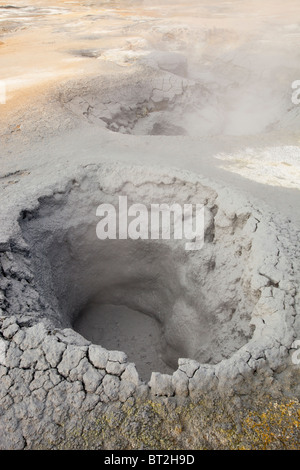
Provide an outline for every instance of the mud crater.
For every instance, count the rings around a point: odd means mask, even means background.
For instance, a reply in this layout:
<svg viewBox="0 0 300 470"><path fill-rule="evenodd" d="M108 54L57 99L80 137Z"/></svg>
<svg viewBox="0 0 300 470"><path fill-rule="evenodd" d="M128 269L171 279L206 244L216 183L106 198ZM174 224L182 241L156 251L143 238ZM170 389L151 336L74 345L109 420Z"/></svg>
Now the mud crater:
<svg viewBox="0 0 300 470"><path fill-rule="evenodd" d="M23 235L29 247L32 265L39 293L55 314L54 326L73 328L93 342L100 344L104 341L107 349L122 349L138 366L143 378L148 378L151 371L168 372L177 368L178 358L183 357L194 359L202 363L215 364L229 357L251 339L251 313L257 300L256 293L252 292L245 268L250 254L249 227L254 221L248 210L227 218L220 207L216 192L211 188L195 182L173 177L140 167L119 168L117 164L108 169L104 167L85 169L80 178L72 180L64 190L40 199L36 211L24 212L20 224ZM146 205L154 203L202 203L205 207L205 243L200 251L185 251L185 240L99 240L96 235L96 207L104 202L118 206L118 195L127 195L129 204L141 202ZM131 329L133 315L141 315L136 332Z"/></svg>
<svg viewBox="0 0 300 470"><path fill-rule="evenodd" d="M67 111L90 124L105 128L111 131L124 134L141 135L156 135L175 136L195 134L200 135L210 132L215 133L221 130L217 115L221 110L216 97L206 86L188 79L177 74L164 71L159 71L148 68L145 76L138 73L133 77L129 74L123 78L122 84L112 87L105 79L100 85L98 80L91 80L83 89L79 82L71 88L62 90L60 97L61 104ZM207 115L207 108L214 110Z"/></svg>

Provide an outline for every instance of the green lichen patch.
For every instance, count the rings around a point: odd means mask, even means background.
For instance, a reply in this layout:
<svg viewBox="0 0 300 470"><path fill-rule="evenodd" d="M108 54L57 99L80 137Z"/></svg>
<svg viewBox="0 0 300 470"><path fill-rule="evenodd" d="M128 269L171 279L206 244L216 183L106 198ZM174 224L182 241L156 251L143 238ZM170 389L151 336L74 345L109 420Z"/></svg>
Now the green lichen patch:
<svg viewBox="0 0 300 470"><path fill-rule="evenodd" d="M220 398L204 398L195 404L187 400L180 404L171 399L148 399L133 401L123 404L108 405L100 412L99 408L90 414L89 418L77 429L71 429L61 426L62 433L59 439L50 441L39 447L54 449L79 449L136 450L140 449L151 450L256 450L283 449L300 449L300 404L298 400L281 399L277 401L270 397L265 397L258 400L254 403L245 405L240 399L224 400Z"/></svg>

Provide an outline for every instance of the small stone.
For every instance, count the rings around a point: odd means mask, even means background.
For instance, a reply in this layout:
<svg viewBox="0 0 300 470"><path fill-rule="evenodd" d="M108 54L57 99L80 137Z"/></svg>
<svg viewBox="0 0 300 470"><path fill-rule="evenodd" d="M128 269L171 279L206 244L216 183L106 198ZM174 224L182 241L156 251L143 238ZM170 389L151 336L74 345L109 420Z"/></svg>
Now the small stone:
<svg viewBox="0 0 300 470"><path fill-rule="evenodd" d="M83 383L86 391L92 393L94 393L101 383L104 376L104 372L102 372L93 368L94 367L90 366L83 376Z"/></svg>
<svg viewBox="0 0 300 470"><path fill-rule="evenodd" d="M1 379L0 398L4 397L7 393L13 382L10 376L9 375L5 375L5 376L1 378Z"/></svg>
<svg viewBox="0 0 300 470"><path fill-rule="evenodd" d="M102 382L104 392L107 397L110 401L114 401L118 399L119 392L120 386L120 380L118 377L108 374L106 374Z"/></svg>
<svg viewBox="0 0 300 470"><path fill-rule="evenodd" d="M54 386L61 382L62 378L61 377L58 373L56 369L50 369L48 372L48 374L49 378L53 385Z"/></svg>
<svg viewBox="0 0 300 470"><path fill-rule="evenodd" d="M15 335L14 334L13 341L18 345L20 345L23 341L25 337L25 332L21 329L19 329Z"/></svg>
<svg viewBox="0 0 300 470"><path fill-rule="evenodd" d="M55 368L61 360L63 354L66 349L66 344L59 341L58 340L55 336L51 336L49 335L47 336L46 336L41 346L45 354L45 356L51 367Z"/></svg>
<svg viewBox="0 0 300 470"><path fill-rule="evenodd" d="M3 335L6 339L10 339L16 334L19 329L19 326L15 323L13 324L12 324L5 329L3 331Z"/></svg>
<svg viewBox="0 0 300 470"><path fill-rule="evenodd" d="M0 365L0 378L7 374L8 369L4 365Z"/></svg>
<svg viewBox="0 0 300 470"><path fill-rule="evenodd" d="M135 386L132 382L128 382L127 380L121 380L119 395L119 400L124 403L129 397L133 395L136 387Z"/></svg>
<svg viewBox="0 0 300 470"><path fill-rule="evenodd" d="M109 351L109 358L108 356L109 361L117 362L122 363L126 363L128 358L127 357L127 356L124 352L120 351Z"/></svg>
<svg viewBox="0 0 300 470"><path fill-rule="evenodd" d="M100 346L94 345L90 345L88 351L88 357L93 366L99 369L105 369L106 367L109 355L108 351L103 348Z"/></svg>
<svg viewBox="0 0 300 470"><path fill-rule="evenodd" d="M204 392L206 393L210 391L215 387L217 380L214 371L213 367L201 367L196 371L194 375L189 381L189 392L192 399L198 399Z"/></svg>
<svg viewBox="0 0 300 470"><path fill-rule="evenodd" d="M85 349L76 346L70 345L68 345L67 348L63 354L61 362L58 365L58 369L59 373L65 377L69 376L71 370L78 366L79 363L82 358L85 357L86 352Z"/></svg>
<svg viewBox="0 0 300 470"><path fill-rule="evenodd" d="M90 393L86 394L81 406L81 412L86 413L91 411L94 410L98 403L99 403L100 399L99 395L95 393Z"/></svg>
<svg viewBox="0 0 300 470"><path fill-rule="evenodd" d="M29 389L32 391L40 388L44 386L44 385L47 380L47 376L41 371L36 371L33 379L29 386Z"/></svg>
<svg viewBox="0 0 300 470"><path fill-rule="evenodd" d="M139 376L134 363L129 363L126 367L126 368L122 375L122 380L125 380L132 383L137 386L140 384Z"/></svg>
<svg viewBox="0 0 300 470"><path fill-rule="evenodd" d="M91 365L87 358L85 357L82 359L81 359L78 365L70 371L69 375L69 379L74 382L77 381L82 381L83 377L83 376L88 370Z"/></svg>
<svg viewBox="0 0 300 470"><path fill-rule="evenodd" d="M43 353L40 349L36 348L37 349L29 349L23 352L22 357L21 355L20 367L25 369L30 368L32 368L36 366L38 362L42 361L43 357Z"/></svg>
<svg viewBox="0 0 300 470"><path fill-rule="evenodd" d="M178 361L179 367L179 369L185 373L189 378L193 377L194 374L197 369L199 369L200 365L197 361L189 359L184 359L180 358Z"/></svg>
<svg viewBox="0 0 300 470"><path fill-rule="evenodd" d="M66 343L67 344L79 346L79 347L84 346L89 346L91 343L74 330L70 328L66 328L66 329L61 330L56 333L57 338Z"/></svg>
<svg viewBox="0 0 300 470"><path fill-rule="evenodd" d="M118 375L118 376L122 374L124 371L126 367L126 364L121 364L118 362L108 361L107 363L106 370L108 374Z"/></svg>
<svg viewBox="0 0 300 470"><path fill-rule="evenodd" d="M36 367L35 365L36 370L41 371L45 371L49 369L49 363L47 362L45 357L42 351L40 349L41 353L39 360L37 362Z"/></svg>
<svg viewBox="0 0 300 470"><path fill-rule="evenodd" d="M2 339L0 339L0 364L3 364L1 365L6 366L6 354L9 346L9 342Z"/></svg>
<svg viewBox="0 0 300 470"><path fill-rule="evenodd" d="M16 345L12 342L9 347L6 353L6 365L11 368L18 367L20 364L20 359L23 353L24 352L20 350L17 345Z"/></svg>
<svg viewBox="0 0 300 470"><path fill-rule="evenodd" d="M16 317L14 316L9 316L11 317L7 317L3 320L2 324L2 328L3 330L14 324L16 324Z"/></svg>
<svg viewBox="0 0 300 470"><path fill-rule="evenodd" d="M86 396L85 392L83 391L76 391L78 392L69 394L68 399L68 403L71 407L76 409L78 410L82 408L82 405Z"/></svg>
<svg viewBox="0 0 300 470"><path fill-rule="evenodd" d="M33 349L37 348L44 339L47 334L47 331L44 324L43 323L39 323L29 328L25 331L25 337L21 345L22 349L24 350Z"/></svg>
<svg viewBox="0 0 300 470"><path fill-rule="evenodd" d="M136 392L135 395L142 400L146 400L148 398L149 394L149 387L146 383L142 383L136 388Z"/></svg>
<svg viewBox="0 0 300 470"><path fill-rule="evenodd" d="M188 387L189 381L187 375L182 371L178 369L173 374L172 379L172 383L174 387L176 395L185 397L188 396Z"/></svg>
<svg viewBox="0 0 300 470"><path fill-rule="evenodd" d="M152 394L156 395L157 396L167 396L169 397L174 395L175 391L172 381L172 377L166 374L161 374L156 372L152 372L151 378L149 384Z"/></svg>

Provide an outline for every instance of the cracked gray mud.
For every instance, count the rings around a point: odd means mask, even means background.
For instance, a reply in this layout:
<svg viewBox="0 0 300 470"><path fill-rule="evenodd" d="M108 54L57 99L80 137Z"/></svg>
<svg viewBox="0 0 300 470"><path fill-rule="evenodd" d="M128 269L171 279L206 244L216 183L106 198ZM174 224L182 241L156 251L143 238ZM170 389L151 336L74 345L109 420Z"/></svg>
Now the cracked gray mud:
<svg viewBox="0 0 300 470"><path fill-rule="evenodd" d="M1 319L1 343L6 355L0 366L1 378L2 429L12 429L11 433L1 433L1 447L21 448L45 444L50 435L57 436L59 429L55 423L75 410L87 420L90 412L110 404L123 403L141 396L172 397L196 401L204 393L231 394L233 389L243 394L282 389L292 390L297 372L291 365L289 351L299 328L296 312L295 246L285 244L287 227L279 230L271 215L263 214L240 196L238 206L234 193L191 173L173 170L166 174L162 170L133 166L102 164L79 168L74 175L21 211L12 237L2 244L1 261L1 308L4 315ZM97 240L95 232L96 222L95 209L99 203L108 202L116 205L119 194L127 195L130 202L142 201L146 205L155 202L201 202L205 207L205 243L202 251L186 252L182 240ZM142 367L139 343L129 348L130 359L124 346L123 351L95 344L74 330L79 318L82 326L91 301L101 306L114 305L141 316L146 314L156 325L156 356L151 357L153 370L149 383L145 382L135 363ZM163 365L173 368L174 373L159 368ZM73 418L72 426L78 425L78 416ZM37 438L36 427L44 430ZM131 339L129 333L123 345Z"/></svg>
<svg viewBox="0 0 300 470"><path fill-rule="evenodd" d="M28 6L16 4L1 6L0 161L0 449L70 448L123 449L152 448L217 448L234 445L232 429L240 429L240 410L255 411L261 396L278 408L281 398L300 399L300 367L292 362L295 340L300 339L299 290L300 257L299 212L299 138L300 106L291 102L292 84L298 77L299 7L296 0L276 0L232 2L190 0L186 2L162 1L100 2L60 1L48 8L28 0ZM96 236L96 207L102 203L117 205L119 196L127 195L129 203L202 203L205 207L205 245L200 251L187 252L181 240L98 240ZM7 102L4 106L2 80L6 82ZM231 409L225 420L223 406ZM239 443L243 447L243 436L237 431Z"/></svg>

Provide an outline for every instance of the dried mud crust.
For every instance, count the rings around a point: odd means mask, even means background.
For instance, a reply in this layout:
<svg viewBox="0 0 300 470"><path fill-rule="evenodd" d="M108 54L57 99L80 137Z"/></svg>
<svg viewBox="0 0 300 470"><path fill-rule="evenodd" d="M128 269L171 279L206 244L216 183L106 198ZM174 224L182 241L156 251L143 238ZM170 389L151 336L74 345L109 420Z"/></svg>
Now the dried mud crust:
<svg viewBox="0 0 300 470"><path fill-rule="evenodd" d="M116 165L94 165L78 169L77 175L57 187L41 189L41 194L30 207L20 207L19 218L10 237L1 241L1 366L1 410L0 425L3 429L0 444L2 448L33 448L38 445L54 446L64 424L72 417L67 430L75 430L83 439L87 419L92 409L102 421L111 410L129 408L140 400L177 403L196 403L204 397L253 397L270 394L280 400L285 396L299 397L299 369L291 361L292 343L299 335L298 257L298 235L291 226L282 224L272 215L262 213L240 197L192 174L170 170L167 175L160 170ZM180 241L153 241L155 249L143 240L123 248L116 244L110 249L101 250L95 239L89 239L96 226L95 209L100 202L116 203L119 194L128 195L129 201L147 204L154 202L198 202L206 206L206 231L204 248L198 252L185 252ZM164 361L178 361L178 369L171 375L153 372L149 384L141 381L135 366L122 351L112 351L92 344L73 330L72 325L79 311L95 294L105 301L118 302L159 317L162 328L162 348ZM109 277L110 268L115 275L115 266L121 267L119 281L114 285ZM128 255L133 260L131 276L122 267L128 264ZM147 289L140 288L139 281L147 276ZM119 448L125 443L121 444L110 444Z"/></svg>
<svg viewBox="0 0 300 470"><path fill-rule="evenodd" d="M67 86L60 96L62 105L75 116L86 121L91 124L106 128L112 131L126 134L149 135L186 135L189 131L182 125L184 113L188 110L193 111L193 103L196 99L204 105L211 95L205 87L185 78L171 73L148 70L147 79L138 74L133 88L129 80L122 87L118 88L107 85L104 91L95 80L91 80L87 88L82 90L74 97L69 93Z"/></svg>

